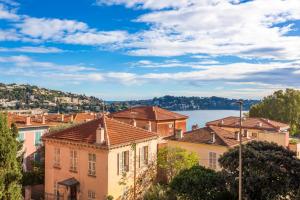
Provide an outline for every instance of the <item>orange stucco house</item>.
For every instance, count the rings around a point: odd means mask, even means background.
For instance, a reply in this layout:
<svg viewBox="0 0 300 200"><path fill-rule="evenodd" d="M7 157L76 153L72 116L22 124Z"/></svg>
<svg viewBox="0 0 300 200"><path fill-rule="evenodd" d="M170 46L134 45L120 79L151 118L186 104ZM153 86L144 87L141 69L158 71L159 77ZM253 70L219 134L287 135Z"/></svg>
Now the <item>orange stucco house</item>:
<svg viewBox="0 0 300 200"><path fill-rule="evenodd" d="M100 200L104 200L110 195L117 199L121 199L134 184L135 177L148 169L148 165L156 160L158 134L109 118L103 115L94 120L74 126L58 132L47 133L43 138L45 149L45 199L70 199L75 200L79 199Z"/></svg>
<svg viewBox="0 0 300 200"><path fill-rule="evenodd" d="M170 136L175 134L176 130L180 130L184 132L186 131L186 127L188 116L183 115L160 108L156 106L139 106L133 107L128 109L113 113L110 114L110 117L129 124L135 125L138 127L152 131L157 133L162 138Z"/></svg>

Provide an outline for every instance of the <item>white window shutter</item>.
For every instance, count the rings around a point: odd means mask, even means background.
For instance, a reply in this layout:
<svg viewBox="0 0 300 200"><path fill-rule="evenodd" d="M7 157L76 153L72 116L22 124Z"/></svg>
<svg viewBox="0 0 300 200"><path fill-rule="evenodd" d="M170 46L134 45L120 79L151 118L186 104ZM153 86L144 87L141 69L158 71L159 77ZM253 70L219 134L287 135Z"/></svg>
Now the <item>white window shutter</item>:
<svg viewBox="0 0 300 200"><path fill-rule="evenodd" d="M148 144L148 163L152 162L152 153L153 155L151 145L151 140Z"/></svg>
<svg viewBox="0 0 300 200"><path fill-rule="evenodd" d="M134 164L134 160L133 155L134 157L134 150L129 150L129 161L128 165L129 171L133 169Z"/></svg>
<svg viewBox="0 0 300 200"><path fill-rule="evenodd" d="M141 167L141 148L139 148L138 158L139 168Z"/></svg>
<svg viewBox="0 0 300 200"><path fill-rule="evenodd" d="M118 161L119 175L122 175L123 171L123 151L122 153L118 153Z"/></svg>

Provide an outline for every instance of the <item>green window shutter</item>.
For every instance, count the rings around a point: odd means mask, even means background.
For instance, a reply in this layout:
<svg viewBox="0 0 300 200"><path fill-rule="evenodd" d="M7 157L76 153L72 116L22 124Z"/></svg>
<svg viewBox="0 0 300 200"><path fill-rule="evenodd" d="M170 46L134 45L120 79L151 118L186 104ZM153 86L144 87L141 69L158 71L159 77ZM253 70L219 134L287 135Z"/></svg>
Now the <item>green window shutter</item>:
<svg viewBox="0 0 300 200"><path fill-rule="evenodd" d="M40 132L35 132L35 145L38 146L41 142L41 137L42 133L39 131Z"/></svg>

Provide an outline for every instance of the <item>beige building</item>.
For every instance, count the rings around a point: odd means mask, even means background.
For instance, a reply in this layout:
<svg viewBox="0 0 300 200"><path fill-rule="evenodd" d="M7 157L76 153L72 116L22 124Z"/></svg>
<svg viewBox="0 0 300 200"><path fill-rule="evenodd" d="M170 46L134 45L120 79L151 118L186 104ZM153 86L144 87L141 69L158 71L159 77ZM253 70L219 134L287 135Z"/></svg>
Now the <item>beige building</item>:
<svg viewBox="0 0 300 200"><path fill-rule="evenodd" d="M191 152L195 152L199 158L199 164L208 168L216 170L220 170L221 169L218 163L218 160L221 155L226 152L231 148L239 145L239 134L216 126L210 126L202 128L197 129L184 133L179 133L174 136L167 138L167 145L171 147L179 147L187 150ZM248 142L255 139L249 135L243 135L242 138L243 143Z"/></svg>
<svg viewBox="0 0 300 200"><path fill-rule="evenodd" d="M274 142L281 146L288 147L289 143L289 125L279 122L276 121L263 118L253 118L243 117L242 120L242 127L244 134L248 133L249 134L257 140L259 141L263 141ZM217 126L229 131L239 131L239 127L240 119L239 117L227 117L225 118L209 122L205 125L210 126Z"/></svg>
<svg viewBox="0 0 300 200"><path fill-rule="evenodd" d="M231 148L239 145L240 138L238 137L240 129L240 117L228 117L207 123L206 127L183 133L179 132L175 136L167 138L168 139L167 146L173 146L180 147L198 154L199 158L199 164L216 170L220 170L220 166L218 164L218 159L220 156ZM273 142L285 147L288 148L289 144L289 126L286 124L262 118L242 118L242 139L243 143L253 140ZM295 146L296 151L298 146Z"/></svg>
<svg viewBox="0 0 300 200"><path fill-rule="evenodd" d="M132 190L135 178L145 171L152 162L156 161L157 147L157 134L104 116L97 119L57 132L46 134L43 138L45 146L45 199L70 199L75 200L79 199L98 200L104 200L109 194L116 199L128 199L126 196L129 190Z"/></svg>

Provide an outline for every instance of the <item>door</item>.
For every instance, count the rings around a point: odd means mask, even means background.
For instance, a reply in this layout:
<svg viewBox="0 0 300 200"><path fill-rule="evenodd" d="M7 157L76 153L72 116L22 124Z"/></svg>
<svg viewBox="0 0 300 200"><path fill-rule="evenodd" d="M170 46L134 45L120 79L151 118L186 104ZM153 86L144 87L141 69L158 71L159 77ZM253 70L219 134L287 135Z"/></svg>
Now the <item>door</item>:
<svg viewBox="0 0 300 200"><path fill-rule="evenodd" d="M70 186L70 200L77 200L77 187L75 184L74 186Z"/></svg>

